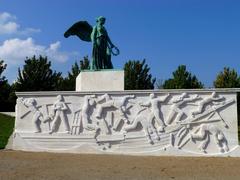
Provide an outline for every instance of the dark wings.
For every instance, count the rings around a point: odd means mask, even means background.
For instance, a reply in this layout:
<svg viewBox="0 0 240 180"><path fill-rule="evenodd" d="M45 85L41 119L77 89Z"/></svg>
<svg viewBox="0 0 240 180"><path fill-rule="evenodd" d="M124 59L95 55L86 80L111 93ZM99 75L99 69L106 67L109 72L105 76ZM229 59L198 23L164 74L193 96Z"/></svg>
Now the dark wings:
<svg viewBox="0 0 240 180"><path fill-rule="evenodd" d="M74 35L78 36L81 40L89 42L91 42L91 33L93 28L92 27L87 21L80 21L74 24L64 33L64 37L67 38L70 36Z"/></svg>

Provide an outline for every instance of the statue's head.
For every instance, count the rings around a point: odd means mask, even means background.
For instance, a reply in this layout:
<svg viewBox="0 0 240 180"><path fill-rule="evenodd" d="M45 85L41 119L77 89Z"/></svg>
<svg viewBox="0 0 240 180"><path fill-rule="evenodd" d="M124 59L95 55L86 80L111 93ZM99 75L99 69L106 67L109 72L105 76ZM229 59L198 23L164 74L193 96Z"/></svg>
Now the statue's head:
<svg viewBox="0 0 240 180"><path fill-rule="evenodd" d="M155 94L153 93L152 92L149 96L151 100L152 99L155 98Z"/></svg>
<svg viewBox="0 0 240 180"><path fill-rule="evenodd" d="M33 105L34 107L37 103L35 99L33 98L29 98L28 100L27 98L27 103Z"/></svg>
<svg viewBox="0 0 240 180"><path fill-rule="evenodd" d="M98 16L100 17L96 18L96 22L102 25L105 23L106 19L106 18L102 16Z"/></svg>
<svg viewBox="0 0 240 180"><path fill-rule="evenodd" d="M213 97L217 97L217 96L216 92L212 92L211 96Z"/></svg>
<svg viewBox="0 0 240 180"><path fill-rule="evenodd" d="M63 99L62 95L58 95L57 98L58 101L63 101Z"/></svg>

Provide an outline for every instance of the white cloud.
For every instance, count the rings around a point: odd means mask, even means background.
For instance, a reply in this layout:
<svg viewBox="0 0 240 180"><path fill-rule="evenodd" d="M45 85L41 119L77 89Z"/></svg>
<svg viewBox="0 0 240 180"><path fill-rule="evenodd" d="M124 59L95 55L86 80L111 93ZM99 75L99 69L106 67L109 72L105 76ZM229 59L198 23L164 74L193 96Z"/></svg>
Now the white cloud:
<svg viewBox="0 0 240 180"><path fill-rule="evenodd" d="M40 56L38 55L48 56L48 59L54 61L62 63L66 62L69 58L69 54L66 52L62 52L59 50L61 45L62 44L58 41L49 45L48 47L43 45L36 44L32 38L28 38L24 40L23 40L17 38L13 39L5 40L0 46L0 59L2 59L9 65L19 65L23 63L27 56L28 57L32 57L33 55Z"/></svg>
<svg viewBox="0 0 240 180"><path fill-rule="evenodd" d="M5 22L9 20L16 20L16 17L10 14L11 13L4 12L2 13L0 13L0 22Z"/></svg>
<svg viewBox="0 0 240 180"><path fill-rule="evenodd" d="M41 32L40 31L40 29L30 28L21 29L20 25L15 21L17 20L16 16L13 15L9 13L5 12L1 13L0 14L0 35L7 34L12 34L29 35L31 33Z"/></svg>

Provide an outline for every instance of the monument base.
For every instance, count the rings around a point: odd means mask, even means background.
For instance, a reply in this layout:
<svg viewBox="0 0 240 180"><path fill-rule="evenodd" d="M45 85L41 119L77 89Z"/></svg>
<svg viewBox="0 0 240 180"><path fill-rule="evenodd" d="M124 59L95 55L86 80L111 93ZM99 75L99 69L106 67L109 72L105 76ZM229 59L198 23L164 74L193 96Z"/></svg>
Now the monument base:
<svg viewBox="0 0 240 180"><path fill-rule="evenodd" d="M99 71L83 71L77 76L76 81L76 91L123 91L124 89L124 71L122 70L101 70Z"/></svg>
<svg viewBox="0 0 240 180"><path fill-rule="evenodd" d="M110 154L140 155L173 156L240 156L240 148L238 142L237 103L236 93L238 89L201 89L197 90L172 90L116 91L88 92L59 92L55 91L49 92L16 92L17 98L15 128L13 136L13 150L35 151L81 153Z"/></svg>

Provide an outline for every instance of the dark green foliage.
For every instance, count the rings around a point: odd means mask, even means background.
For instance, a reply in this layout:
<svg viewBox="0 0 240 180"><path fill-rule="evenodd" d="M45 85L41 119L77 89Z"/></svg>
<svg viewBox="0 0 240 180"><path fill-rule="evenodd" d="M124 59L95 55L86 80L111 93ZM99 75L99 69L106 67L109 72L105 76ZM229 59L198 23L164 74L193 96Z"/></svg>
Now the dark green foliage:
<svg viewBox="0 0 240 180"><path fill-rule="evenodd" d="M154 89L154 85L156 80L155 78L152 78L152 76L149 71L150 71L150 69L146 63L145 65L145 58L141 63L139 60L135 61L129 61L124 65L125 81L125 90L137 90L150 89Z"/></svg>
<svg viewBox="0 0 240 180"><path fill-rule="evenodd" d="M230 69L229 67L224 67L223 71L220 72L217 76L215 81L214 82L214 87L217 88L240 88L240 77L234 69ZM238 117L238 121L239 129L240 131L240 93L238 93L237 95L237 99L238 105L237 103ZM240 132L238 135L240 136Z"/></svg>
<svg viewBox="0 0 240 180"><path fill-rule="evenodd" d="M203 84L199 81L195 75L193 75L189 72L187 70L185 65L182 65L178 66L177 70L172 73L173 77L165 81L162 86L163 86L164 89L190 89L203 88Z"/></svg>
<svg viewBox="0 0 240 180"><path fill-rule="evenodd" d="M79 74L81 70L85 70L90 69L90 63L88 59L88 56L86 56L82 59L84 60L80 60L80 64L79 66L77 62L75 62L72 66L71 72L68 72L68 76L66 78L62 79L61 85L59 89L59 90L66 91L74 91L75 89L75 85L76 79Z"/></svg>
<svg viewBox="0 0 240 180"><path fill-rule="evenodd" d="M32 58L26 58L25 63L24 67L23 65L23 70L21 71L19 67L18 72L18 78L16 84L16 90L19 91L49 91L58 90L58 87L61 80L61 73L59 72L53 71L51 68L51 63L52 62L48 61L47 57L39 56L37 59L34 55Z"/></svg>
<svg viewBox="0 0 240 180"><path fill-rule="evenodd" d="M7 67L6 63L5 65L3 60L0 60L0 82L2 82L6 81L5 78L5 76L2 76L2 74L6 68Z"/></svg>
<svg viewBox="0 0 240 180"><path fill-rule="evenodd" d="M84 56L83 60L80 60L80 70L89 70L90 68L90 62L88 58L88 56Z"/></svg>
<svg viewBox="0 0 240 180"><path fill-rule="evenodd" d="M235 88L240 87L240 76L239 78L237 73L233 68L232 70L228 67L224 67L223 71L220 72L217 76L215 81L214 82L214 87L217 88Z"/></svg>
<svg viewBox="0 0 240 180"><path fill-rule="evenodd" d="M1 114L0 115L0 149L4 149L7 143L9 138L13 132L14 126L14 122L15 118L13 117L8 116Z"/></svg>
<svg viewBox="0 0 240 180"><path fill-rule="evenodd" d="M14 104L13 102L9 100L9 96L11 92L11 87L8 83L7 78L6 80L5 76L2 76L2 74L6 68L7 66L7 65L3 63L5 62L2 60L0 60L0 111L4 112L5 111L14 111Z"/></svg>

